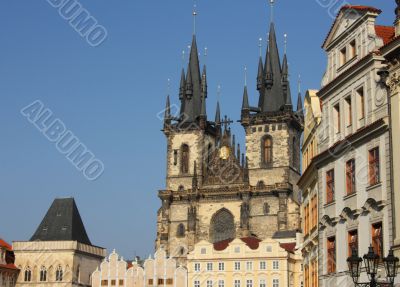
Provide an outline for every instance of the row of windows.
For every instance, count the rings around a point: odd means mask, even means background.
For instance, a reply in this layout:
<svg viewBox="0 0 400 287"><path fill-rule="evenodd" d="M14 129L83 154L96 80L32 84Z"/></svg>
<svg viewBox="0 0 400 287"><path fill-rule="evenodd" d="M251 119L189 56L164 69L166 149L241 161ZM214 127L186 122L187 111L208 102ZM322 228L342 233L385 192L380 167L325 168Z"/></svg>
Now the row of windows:
<svg viewBox="0 0 400 287"><path fill-rule="evenodd" d="M304 279L304 283L305 287L311 287L318 286L318 270L317 261L315 260L311 262L311 264L305 266L304 269L304 275L305 275Z"/></svg>
<svg viewBox="0 0 400 287"><path fill-rule="evenodd" d="M101 286L108 286L109 280L102 280L101 282ZM117 285L117 280L110 280L110 285L113 286L117 286L116 283ZM124 281L125 280L122 279L118 280L119 286L124 286Z"/></svg>
<svg viewBox="0 0 400 287"><path fill-rule="evenodd" d="M39 273L39 281L42 282L46 282L48 278L47 279L48 274L47 273L47 269L43 266L42 266ZM63 270L61 266L58 266L56 271L55 274L55 280L60 282L61 281L63 280ZM32 280L32 272L29 266L25 269L24 276L24 281L27 282L31 282Z"/></svg>
<svg viewBox="0 0 400 287"><path fill-rule="evenodd" d="M380 183L380 161L379 148L377 147L370 150L368 154L368 181L370 186ZM346 194L350 195L356 192L356 163L354 158L346 162ZM331 203L335 201L335 172L333 168L326 173L326 202L327 204Z"/></svg>
<svg viewBox="0 0 400 287"><path fill-rule="evenodd" d="M318 209L317 204L318 204L317 200L317 196L316 195L312 197L311 202L307 203L304 207L304 234L307 235L316 227L317 227L318 221Z"/></svg>
<svg viewBox="0 0 400 287"><path fill-rule="evenodd" d="M214 282L213 280L207 280L205 285L207 286L205 287L214 287L216 286L221 287L225 287L225 281L221 279ZM255 287L254 282L252 279L247 279L244 286L247 287ZM268 285L267 284L265 279L261 279L260 278L258 287L265 287ZM280 286L279 279L272 279L272 286L274 287L278 287ZM235 279L234 282L234 286L232 287L241 287L242 283L240 279ZM201 283L198 279L193 282L193 287L201 287Z"/></svg>
<svg viewBox="0 0 400 287"><path fill-rule="evenodd" d="M311 143L307 147L304 153L303 154L303 172L305 171L311 162L313 158L317 155L317 147L315 139L312 139Z"/></svg>
<svg viewBox="0 0 400 287"><path fill-rule="evenodd" d="M364 88L362 87L356 91L356 93L357 97L356 97L358 109L357 113L358 115L358 120L364 119L365 115L365 103ZM350 96L345 98L345 107L346 109L345 114L346 122L345 120L346 127L349 127L353 125L353 108L352 97ZM342 129L342 115L340 103L339 103L334 106L334 117L335 131L336 133L340 133Z"/></svg>
<svg viewBox="0 0 400 287"><path fill-rule="evenodd" d="M371 240L374 251L382 260L384 255L383 246L383 236L382 223L380 222L371 225ZM336 237L334 236L327 239L327 273L336 273L336 265L337 261L336 252ZM359 248L358 243L359 243L358 238L358 230L356 229L348 232L347 245L348 251L348 255L351 256L353 249L358 253Z"/></svg>
<svg viewBox="0 0 400 287"><path fill-rule="evenodd" d="M234 263L234 269L235 271L239 271L241 270L242 262L237 261L235 262ZM260 262L259 263L259 270L265 270L267 269L267 265L266 261L262 261ZM250 262L245 262L246 270L249 271L253 270L253 262L248 261ZM218 271L225 271L225 263L223 262L219 262L218 265ZM279 261L273 261L272 264L272 269L275 270L279 270ZM207 264L206 262L206 271L213 271L213 264L212 262L208 262ZM195 272L200 272L201 270L201 263L194 263L194 268Z"/></svg>

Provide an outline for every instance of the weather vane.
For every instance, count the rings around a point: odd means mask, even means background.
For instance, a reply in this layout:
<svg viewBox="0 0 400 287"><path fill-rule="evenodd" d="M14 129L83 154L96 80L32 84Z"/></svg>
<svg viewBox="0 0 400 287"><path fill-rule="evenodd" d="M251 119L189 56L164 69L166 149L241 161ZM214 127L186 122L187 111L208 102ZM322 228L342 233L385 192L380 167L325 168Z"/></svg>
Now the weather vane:
<svg viewBox="0 0 400 287"><path fill-rule="evenodd" d="M197 6L196 1L194 1L193 12L193 35L197 34L196 33L196 22L197 10Z"/></svg>
<svg viewBox="0 0 400 287"><path fill-rule="evenodd" d="M284 52L286 55L287 51L287 38L288 36L285 32L284 37Z"/></svg>
<svg viewBox="0 0 400 287"><path fill-rule="evenodd" d="M269 0L270 6L270 14L271 12L270 17L271 24L273 22L274 12L274 8L275 0Z"/></svg>

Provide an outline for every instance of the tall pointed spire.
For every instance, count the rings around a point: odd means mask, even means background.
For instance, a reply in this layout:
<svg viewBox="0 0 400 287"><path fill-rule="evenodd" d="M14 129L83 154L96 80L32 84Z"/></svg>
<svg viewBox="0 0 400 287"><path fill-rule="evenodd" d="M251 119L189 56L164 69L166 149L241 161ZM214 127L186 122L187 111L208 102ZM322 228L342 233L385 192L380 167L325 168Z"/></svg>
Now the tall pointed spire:
<svg viewBox="0 0 400 287"><path fill-rule="evenodd" d="M282 66L282 87L285 99L285 108L288 110L292 110L292 105L291 94L289 76L289 69L286 51L287 39L287 34L284 35L285 39L285 52L283 61Z"/></svg>
<svg viewBox="0 0 400 287"><path fill-rule="evenodd" d="M221 120L220 109L220 105L218 100L216 109L215 122L217 126L220 126L221 124Z"/></svg>
<svg viewBox="0 0 400 287"><path fill-rule="evenodd" d="M169 95L167 95L166 104L164 116L164 122L166 122L171 119L170 104L170 99Z"/></svg>
<svg viewBox="0 0 400 287"><path fill-rule="evenodd" d="M296 112L299 116L304 117L303 108L302 98L301 89L301 78L299 74L298 81L298 95L297 106L297 110Z"/></svg>
<svg viewBox="0 0 400 287"><path fill-rule="evenodd" d="M264 84L264 69L262 59L262 58L260 55L258 68L257 81L257 89L260 90L263 88Z"/></svg>
<svg viewBox="0 0 400 287"><path fill-rule="evenodd" d="M245 75L243 76L245 76L243 97L242 106L242 113L244 112L248 112L250 107L249 106L248 92L247 87L247 68L246 65L244 71ZM262 66L262 63L261 64Z"/></svg>

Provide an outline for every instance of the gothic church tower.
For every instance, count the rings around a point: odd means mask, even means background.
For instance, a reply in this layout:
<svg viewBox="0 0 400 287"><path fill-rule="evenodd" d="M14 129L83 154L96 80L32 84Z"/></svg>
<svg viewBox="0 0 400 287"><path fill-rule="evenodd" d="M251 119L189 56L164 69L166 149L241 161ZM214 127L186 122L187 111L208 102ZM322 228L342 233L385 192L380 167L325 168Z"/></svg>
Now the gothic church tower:
<svg viewBox="0 0 400 287"><path fill-rule="evenodd" d="M206 67L200 72L196 35L193 36L187 72L182 71L179 95L181 106L179 115L171 115L170 100L167 98L163 131L167 139L167 165L166 188L158 193L162 204L158 212L156 248L163 246L169 255L185 265L187 252L192 251L195 244L201 240L205 240L215 243L223 240L246 237L271 238L293 238L300 225L299 207L296 201L296 183L299 176L299 150L302 125L301 102L299 112L292 109L286 54L281 67L273 23L270 32L270 40L265 63L260 58L260 64L257 83L260 96L258 108L254 108L249 105L247 86L244 90L241 123L246 131L246 153L241 153L240 145L236 145L235 136L231 134L230 125L232 121L226 117L221 117L218 103L214 121L209 120L206 112L207 86Z"/></svg>

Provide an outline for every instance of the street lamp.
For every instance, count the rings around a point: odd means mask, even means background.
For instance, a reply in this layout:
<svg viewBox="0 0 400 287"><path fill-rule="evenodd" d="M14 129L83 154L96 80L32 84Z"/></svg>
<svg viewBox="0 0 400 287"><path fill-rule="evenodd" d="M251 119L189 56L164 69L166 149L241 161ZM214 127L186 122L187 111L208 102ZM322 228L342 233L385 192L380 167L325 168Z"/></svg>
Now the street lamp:
<svg viewBox="0 0 400 287"><path fill-rule="evenodd" d="M385 267L388 282L382 283L376 281L376 276L380 258L374 251L373 247L371 245L369 248L369 252L363 256L363 259L359 257L355 249L352 250L352 254L347 260L351 277L352 277L355 286L366 287L368 286L373 287L394 286L394 280L397 274L399 267L399 259L393 255L393 250L391 249L387 257L382 259ZM368 283L358 283L359 278L361 274L361 266L364 258L365 269L368 275L370 282Z"/></svg>

